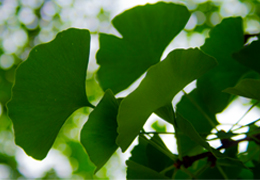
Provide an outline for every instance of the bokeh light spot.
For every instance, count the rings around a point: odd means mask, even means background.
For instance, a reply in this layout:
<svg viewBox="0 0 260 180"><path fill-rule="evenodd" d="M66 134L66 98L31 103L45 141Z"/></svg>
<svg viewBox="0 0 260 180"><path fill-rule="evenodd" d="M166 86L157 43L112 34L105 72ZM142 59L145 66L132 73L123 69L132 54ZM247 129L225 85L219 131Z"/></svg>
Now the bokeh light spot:
<svg viewBox="0 0 260 180"><path fill-rule="evenodd" d="M219 14L218 12L213 12L210 17L210 22L213 23L211 24L215 26L216 25L220 23L222 19Z"/></svg>
<svg viewBox="0 0 260 180"><path fill-rule="evenodd" d="M0 57L0 64L1 68L6 69L10 68L14 63L14 59L13 56L4 54Z"/></svg>
<svg viewBox="0 0 260 180"><path fill-rule="evenodd" d="M189 43L191 47L199 47L203 45L205 40L205 37L201 34L196 32L191 35Z"/></svg>
<svg viewBox="0 0 260 180"><path fill-rule="evenodd" d="M3 41L3 48L4 50L7 54L11 54L16 52L18 48L17 47L13 41L12 37L6 37Z"/></svg>
<svg viewBox="0 0 260 180"><path fill-rule="evenodd" d="M19 47L23 47L27 41L28 37L26 32L24 30L20 29L16 31L12 34L12 38L15 45Z"/></svg>
<svg viewBox="0 0 260 180"><path fill-rule="evenodd" d="M20 22L21 22L26 25L33 23L34 19L35 21L36 16L31 8L27 7L22 7L20 11L19 12L19 16L18 14L19 18Z"/></svg>
<svg viewBox="0 0 260 180"><path fill-rule="evenodd" d="M194 11L194 15L196 15L197 19L197 25L203 25L205 23L206 19L206 17L204 13L200 11L196 11L195 13Z"/></svg>

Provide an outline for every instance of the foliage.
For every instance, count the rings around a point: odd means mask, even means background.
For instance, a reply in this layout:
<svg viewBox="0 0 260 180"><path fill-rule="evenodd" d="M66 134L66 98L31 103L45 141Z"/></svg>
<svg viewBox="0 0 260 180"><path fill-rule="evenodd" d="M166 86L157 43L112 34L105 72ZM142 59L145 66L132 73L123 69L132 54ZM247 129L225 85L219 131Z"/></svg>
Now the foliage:
<svg viewBox="0 0 260 180"><path fill-rule="evenodd" d="M160 2L136 7L126 11L114 18L113 23L115 27L121 34L122 38L107 34L100 34L100 48L97 54L97 62L100 66L97 75L98 81L104 92L104 96L96 106L92 105L86 92L89 87L86 81L90 44L90 30L73 28L60 32L54 40L48 43L38 45L32 49L27 60L17 68L11 99L7 106L9 115L13 124L16 144L22 147L28 155L40 160L45 158L66 121L76 109L86 107L93 108L80 134L80 141L86 152L83 156L90 168L81 168L89 172L88 177L93 177L95 172L101 169L118 148L125 151L137 136L139 141L132 151L132 155L127 162L127 179L180 179L184 178L227 179L239 179L258 178L260 159L259 152L260 138L259 127L255 124L259 119L247 125L249 130L243 139L235 140L230 138L236 135L232 128L227 132L217 129L218 121L215 115L224 110L233 100L235 95L243 96L256 100L252 106L257 105L260 99L258 94L260 87L258 76L260 70L259 63L258 40L248 45L244 43L243 20L239 17L232 17L224 19L221 23L212 28L206 41L200 48L176 49L170 52L164 60L160 60L163 52L172 39L184 28L191 14L185 6ZM169 150L160 136L160 132L145 132L143 126L152 113L157 114L175 129L175 137L177 141L178 154L174 154ZM131 93L121 99L114 96L128 87L144 73L146 74L139 86ZM175 105L171 103L176 94L195 79L197 83L195 88L189 93L184 92L182 99ZM216 135L223 145L217 148L211 147L208 142L207 136L211 134L212 129L217 130ZM243 154L238 152L238 144L243 141L249 142L247 152ZM74 144L74 151L82 152L78 146Z"/></svg>

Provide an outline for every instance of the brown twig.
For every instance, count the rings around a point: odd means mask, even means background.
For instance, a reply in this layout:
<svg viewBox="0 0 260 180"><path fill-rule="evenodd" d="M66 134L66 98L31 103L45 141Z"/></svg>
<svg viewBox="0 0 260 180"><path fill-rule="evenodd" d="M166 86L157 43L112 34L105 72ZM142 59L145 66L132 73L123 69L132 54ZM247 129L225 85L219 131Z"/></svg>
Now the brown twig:
<svg viewBox="0 0 260 180"><path fill-rule="evenodd" d="M216 157L210 152L204 152L202 153L197 155L191 156L184 156L182 161L178 159L174 165L178 170L182 165L186 168L190 167L196 161L207 157L209 162L211 162L211 167L214 167L216 163ZM221 140L222 144L217 150L226 149L236 145L241 142L244 141L253 141L257 143L258 144L260 144L260 133L255 135L254 135L250 137L248 136L242 139L234 141L235 140L227 139L223 139Z"/></svg>

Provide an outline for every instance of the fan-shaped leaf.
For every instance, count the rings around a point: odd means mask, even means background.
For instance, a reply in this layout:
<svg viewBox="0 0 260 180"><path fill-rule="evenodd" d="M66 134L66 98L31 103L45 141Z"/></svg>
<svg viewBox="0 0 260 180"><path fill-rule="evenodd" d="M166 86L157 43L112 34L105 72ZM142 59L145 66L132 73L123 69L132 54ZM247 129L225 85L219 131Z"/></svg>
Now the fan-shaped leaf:
<svg viewBox="0 0 260 180"><path fill-rule="evenodd" d="M243 66L232 58L232 54L240 50L243 46L244 39L242 25L242 21L241 17L233 18L234 17L225 19L218 25L212 29L210 33L210 38L206 39L205 43L201 48L204 52L216 58L219 64L218 66L211 71L207 73L197 81L197 86L199 95L203 102L208 108L214 114L222 111L228 104L230 100L230 95L222 92L223 90L227 88L235 85L244 73L246 73L249 69Z"/></svg>
<svg viewBox="0 0 260 180"><path fill-rule="evenodd" d="M126 88L138 78L151 66L159 62L163 52L166 47L175 36L183 29L189 18L190 14L185 6L168 3L160 2L156 4L148 4L144 6L138 6L127 11L115 17L112 22L115 27L123 37L122 39L112 35L102 34L100 36L100 49L97 54L97 63L101 66L97 73L100 84L104 91L110 87L115 94Z"/></svg>
<svg viewBox="0 0 260 180"><path fill-rule="evenodd" d="M246 66L260 73L260 55L259 51L260 47L260 40L252 42L250 45L244 47L238 52L233 54L233 56L237 61Z"/></svg>
<svg viewBox="0 0 260 180"><path fill-rule="evenodd" d="M81 142L86 150L91 160L97 167L96 171L98 171L108 160L116 150L118 147L115 142L117 135L116 128L117 130L117 122L116 120L119 103L115 98L111 90L107 90L103 98L96 107L91 113L88 120L84 126L81 132Z"/></svg>
<svg viewBox="0 0 260 180"><path fill-rule="evenodd" d="M18 67L16 74L15 84L12 90L12 98L8 105L9 115L13 122L16 143L24 149L27 154L37 159L43 159L46 155L54 142L59 131L67 118L77 109L84 106L92 106L87 99L85 89L86 72L88 63L90 44L90 35L89 30L69 29L58 34L54 40L45 44L39 45L32 49L27 60Z"/></svg>
<svg viewBox="0 0 260 180"><path fill-rule="evenodd" d="M125 98L121 103L119 108L118 119L118 131L119 135L117 139L118 144L124 152L134 139L139 133L140 129L141 129L152 112L156 111L157 109L166 105L173 99L173 97L189 83L202 75L207 71L216 65L216 61L213 58L206 55L198 49L194 49L182 50L179 49L171 52L166 59L159 63L151 67L148 71L146 76L141 83L138 88Z"/></svg>
<svg viewBox="0 0 260 180"><path fill-rule="evenodd" d="M249 98L255 99L259 101L260 101L260 93L259 95L260 89L260 80L256 79L243 79L234 87L232 87L228 88L223 91L224 92L237 95L242 96Z"/></svg>

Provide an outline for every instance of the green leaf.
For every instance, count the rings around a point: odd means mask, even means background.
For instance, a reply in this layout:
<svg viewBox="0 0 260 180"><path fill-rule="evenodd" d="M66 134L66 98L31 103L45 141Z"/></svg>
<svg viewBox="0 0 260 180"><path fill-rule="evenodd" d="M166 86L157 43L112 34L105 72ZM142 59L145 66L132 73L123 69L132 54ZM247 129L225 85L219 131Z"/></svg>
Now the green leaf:
<svg viewBox="0 0 260 180"><path fill-rule="evenodd" d="M111 90L107 90L103 98L96 107L91 113L88 120L84 126L81 132L81 142L86 150L91 160L95 165L97 167L96 171L98 171L108 160L116 150L118 147L115 142L117 135L117 123L116 119L118 110L119 103L115 98Z"/></svg>
<svg viewBox="0 0 260 180"><path fill-rule="evenodd" d="M152 5L138 6L126 11L114 18L112 22L114 26L124 38L120 38L113 35L100 34L100 49L97 54L97 63L101 66L97 74L101 87L105 90L110 88L115 94L126 88L142 75L150 66L159 62L164 50L172 40L184 27L191 15L185 6L169 3L160 2Z"/></svg>
<svg viewBox="0 0 260 180"><path fill-rule="evenodd" d="M137 179L142 179L145 177L151 177L149 173L150 170L155 176L153 179L158 176L162 178L162 177L166 178L163 174L159 175L159 172L163 171L166 167L172 166L173 168L174 161L161 151L157 149L159 147L168 152L172 154L167 148L161 139L158 135L154 135L151 139L147 139L145 136L141 135L139 137L139 144L136 146L134 148L131 152L132 155L127 163L128 167L127 168L127 177L130 179L139 178ZM131 166L135 164L144 170L145 172L141 173L135 166ZM167 173L168 172L172 172L171 175L173 172L171 171L166 171L166 175ZM154 146L155 143L157 147Z"/></svg>
<svg viewBox="0 0 260 180"><path fill-rule="evenodd" d="M237 178L242 170L242 168L235 166L224 166L218 165L212 168L208 168L197 178L200 179L213 179L211 178L218 179L237 179ZM217 165L219 160L219 158L217 161ZM217 167L218 166L220 167Z"/></svg>
<svg viewBox="0 0 260 180"><path fill-rule="evenodd" d="M209 111L205 103L203 102L198 94L198 89L196 88L188 94L184 94L182 97L181 101L177 104L176 109L176 113L179 114L185 119L190 122L195 129L202 137L202 138L206 139L207 136L211 131L218 123L214 114ZM179 150L179 154L183 156L190 155L194 155L196 154L196 150L194 149L198 149L198 144L190 139L188 136L182 133L177 133L179 134L176 134L180 144Z"/></svg>
<svg viewBox="0 0 260 180"><path fill-rule="evenodd" d="M201 137L189 121L188 121L178 114L178 115L176 119L176 130L178 134L181 133L183 134L181 135L186 135L189 139L194 142L203 147L214 154L216 157L223 157L223 156L220 152L215 149L211 148L209 144L206 141L206 140ZM178 142L179 140L177 136L177 143L179 147L177 148L181 149L183 144L184 145L189 142L185 141L187 142Z"/></svg>
<svg viewBox="0 0 260 180"><path fill-rule="evenodd" d="M174 126L175 122L174 121L175 117L174 117L175 115L173 109L172 103L168 103L167 105L161 107L154 111L154 113L169 123L173 124Z"/></svg>
<svg viewBox="0 0 260 180"><path fill-rule="evenodd" d="M252 171L248 169L242 169L240 173L239 174L238 179L254 179L254 176Z"/></svg>
<svg viewBox="0 0 260 180"><path fill-rule="evenodd" d="M168 154L172 154L168 148L166 146L158 134L156 134L149 140L149 144L147 146L146 150L146 154L148 158L148 163L150 168L156 170L157 172L161 172L162 171L168 167L171 166L173 167L174 161L170 158L169 158ZM152 142L158 146L161 146L159 147L168 153L166 154L161 151L152 144L151 142Z"/></svg>
<svg viewBox="0 0 260 180"><path fill-rule="evenodd" d="M244 79L240 81L235 87L231 87L224 90L222 91L224 92L236 95L242 96L260 101L260 93L259 95L260 89L260 80L252 79Z"/></svg>
<svg viewBox="0 0 260 180"><path fill-rule="evenodd" d="M259 50L260 48L260 40L252 42L250 45L246 46L245 46L238 52L233 54L233 56L237 61L246 66L254 70L259 73L260 73L260 60L259 62L260 56Z"/></svg>
<svg viewBox="0 0 260 180"><path fill-rule="evenodd" d="M204 103L200 97L198 91L200 91L196 88L188 94L185 94L177 105L176 112L180 114L187 120L191 123L198 133L203 135L205 138L218 123L215 117L215 114L211 113L208 109L206 104ZM200 125L203 124L203 126Z"/></svg>
<svg viewBox="0 0 260 180"><path fill-rule="evenodd" d="M28 155L40 160L45 157L54 142L59 131L66 120L75 110L84 106L92 106L87 99L85 89L86 72L88 63L90 44L90 34L88 30L68 29L58 34L54 40L45 44L39 45L32 49L27 60L19 66L16 72L16 77L14 86L12 90L12 99L8 104L9 114L14 126L16 144L22 147Z"/></svg>
<svg viewBox="0 0 260 180"><path fill-rule="evenodd" d="M219 64L218 66L211 71L207 73L197 81L197 86L199 95L203 102L208 108L214 114L222 111L228 104L230 100L230 95L222 92L226 88L234 86L238 81L244 73L249 69L243 66L232 58L232 54L240 50L243 46L244 37L243 36L242 21L241 17L236 18L232 18L234 17L225 19L218 25L213 28L210 33L210 38L206 39L205 43L201 48L204 52L216 58Z"/></svg>
<svg viewBox="0 0 260 180"><path fill-rule="evenodd" d="M212 58L206 55L198 49L193 49L183 50L179 49L171 52L166 59L159 63L151 67L148 71L146 76L141 83L138 88L125 98L121 103L119 107L119 111L117 119L118 123L118 131L119 135L117 138L117 143L124 152L134 139L139 133L140 129L141 129L152 112L156 111L157 109L166 105L172 101L173 97L189 83L198 78L202 75L207 71L216 65L216 61Z"/></svg>
<svg viewBox="0 0 260 180"><path fill-rule="evenodd" d="M130 160L126 161L126 163L128 167L127 179L169 179L169 178L152 169L142 165Z"/></svg>
<svg viewBox="0 0 260 180"><path fill-rule="evenodd" d="M253 160L254 166L252 169L254 175L254 179L260 179L260 175L259 171L260 167L260 162L254 161Z"/></svg>

